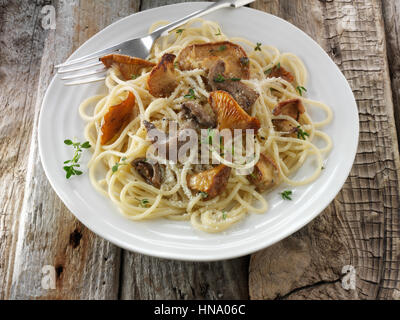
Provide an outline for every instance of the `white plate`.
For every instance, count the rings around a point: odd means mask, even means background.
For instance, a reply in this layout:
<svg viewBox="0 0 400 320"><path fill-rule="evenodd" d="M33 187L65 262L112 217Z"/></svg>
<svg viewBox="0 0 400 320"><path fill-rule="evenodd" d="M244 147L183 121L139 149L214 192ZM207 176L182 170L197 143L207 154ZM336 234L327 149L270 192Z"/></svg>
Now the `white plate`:
<svg viewBox="0 0 400 320"><path fill-rule="evenodd" d="M76 137L79 141L83 141L84 121L78 116L78 106L82 100L105 89L102 83L69 87L64 86L58 75L54 77L45 95L39 121L39 150L45 172L52 186L58 195L76 217L91 230L120 247L133 251L153 256L180 260L207 261L233 258L251 253L271 245L295 232L313 219L332 201L343 185L350 171L357 149L359 126L357 107L350 87L341 72L321 47L302 31L280 18L249 8L220 10L204 18L219 22L227 36L239 36L278 47L281 52L292 52L299 56L304 62L309 72L308 97L326 102L334 110L334 121L323 130L333 138L334 147L327 160L326 168L315 182L307 186L294 188L293 201L282 201L277 190L267 196L270 206L269 210L263 214L250 214L242 221L226 232L219 234L209 234L193 229L189 222L177 222L164 219L144 222L132 222L123 217L109 200L95 191L90 182L87 174L67 180L63 168L63 161L70 158L72 149L63 144L63 139ZM146 33L151 23L158 20L173 20L205 7L207 2L178 4L157 8L131 15L109 26L84 43L70 58L75 58L134 36L138 36ZM81 162L86 163L90 156L87 151ZM300 178L306 173L307 169L295 176Z"/></svg>

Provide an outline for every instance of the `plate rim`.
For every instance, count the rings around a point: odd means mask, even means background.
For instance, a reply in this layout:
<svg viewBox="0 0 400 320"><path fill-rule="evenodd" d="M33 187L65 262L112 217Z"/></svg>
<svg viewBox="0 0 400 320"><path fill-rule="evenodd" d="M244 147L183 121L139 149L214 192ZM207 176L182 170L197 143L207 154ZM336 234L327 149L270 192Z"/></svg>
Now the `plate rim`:
<svg viewBox="0 0 400 320"><path fill-rule="evenodd" d="M311 209L313 213L306 218L297 223L293 223L272 240L258 241L258 243L253 241L250 249L237 252L230 250L226 252L219 252L218 257L214 254L198 256L194 253L189 255L176 252L165 252L159 249L143 249L140 247L136 247L104 231L101 226L90 224L89 218L76 213L73 204L63 198L60 191L55 187L55 179L52 179L46 159L43 155L43 146L41 141L43 116L43 109L48 97L51 88L54 84L57 77L57 72L53 77L48 86L45 93L41 104L37 132L38 146L41 163L48 181L56 194L72 214L87 228L95 234L119 247L129 251L160 258L171 259L181 261L195 261L202 262L232 259L248 255L271 246L291 235L307 225L327 208L342 189L350 173L354 163L357 152L359 140L359 116L357 103L353 92L349 83L338 66L321 46L317 42L301 29L289 22L279 17L263 11L247 7L242 7L241 10L247 10L257 14L263 14L278 20L296 29L316 45L319 49L330 61L342 79L341 79L351 94L352 110L354 109L357 120L353 129L357 137L352 141L351 148L352 156L345 170L341 170L344 174L342 179L335 184L336 188L327 199L325 205L316 205L316 209ZM177 7L196 6L200 8L210 4L210 2L189 2L166 5L137 12L117 20L99 31L83 43L68 57L67 61L76 56L78 51L89 41L100 33L110 28L124 20L129 19L134 16L168 7Z"/></svg>

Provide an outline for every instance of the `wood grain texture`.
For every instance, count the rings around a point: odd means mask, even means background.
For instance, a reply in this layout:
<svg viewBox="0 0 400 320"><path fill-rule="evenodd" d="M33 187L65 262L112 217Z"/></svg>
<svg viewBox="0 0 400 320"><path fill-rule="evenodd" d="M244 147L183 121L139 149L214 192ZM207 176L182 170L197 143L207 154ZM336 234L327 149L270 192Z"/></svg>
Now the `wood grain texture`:
<svg viewBox="0 0 400 320"><path fill-rule="evenodd" d="M356 1L325 1L309 0L303 1L281 0L257 1L255 7L273 13L295 24L315 39L328 53L341 69L351 85L358 104L360 120L360 135L358 151L353 168L342 190L330 206L314 221L297 233L274 246L253 255L250 264L249 286L251 299L399 299L400 285L399 265L400 247L399 220L399 164L397 142L394 123L392 96L388 65L386 57L385 34L381 2L376 0ZM356 273L356 289L347 291L342 286L342 268L346 265L354 266Z"/></svg>
<svg viewBox="0 0 400 320"><path fill-rule="evenodd" d="M0 297L16 299L89 299L117 298L118 293L118 282L120 262L120 249L93 234L74 218L54 193L45 176L40 163L37 141L37 124L40 107L43 95L54 73L53 65L63 61L85 40L112 22L137 10L139 3L128 1L104 2L84 1L52 2L37 1L6 1L1 12L5 17L1 19L1 62L1 86L5 86L0 95L1 104L8 116L1 118L1 158L2 172L7 174L2 179L1 198L1 231L0 253L1 257L0 280ZM52 4L56 7L57 21L56 30L43 30L41 23L41 10L44 4ZM43 265L55 266L56 273L56 290L44 290L41 285Z"/></svg>
<svg viewBox="0 0 400 320"><path fill-rule="evenodd" d="M383 0L383 9L385 26L387 50L387 54L391 79L395 120L398 138L400 135L400 0Z"/></svg>

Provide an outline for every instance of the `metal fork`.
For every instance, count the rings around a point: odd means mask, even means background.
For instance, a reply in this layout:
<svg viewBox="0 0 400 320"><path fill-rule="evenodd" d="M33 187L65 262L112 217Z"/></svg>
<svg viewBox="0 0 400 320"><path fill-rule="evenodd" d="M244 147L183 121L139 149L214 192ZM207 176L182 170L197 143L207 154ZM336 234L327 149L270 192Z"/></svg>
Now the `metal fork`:
<svg viewBox="0 0 400 320"><path fill-rule="evenodd" d="M166 35L170 31L189 21L191 19L199 17L225 7L232 7L237 8L255 1L256 0L220 0L201 10L197 11L182 18L157 29L150 34L139 38L134 38L95 52L74 60L69 60L56 66L58 74L68 74L60 79L65 80L70 80L64 85L75 85L105 80L106 67L98 68L103 63L99 61L88 63L91 60L97 59L107 54L116 53L128 55L141 58L145 58L149 55L155 41L160 37Z"/></svg>

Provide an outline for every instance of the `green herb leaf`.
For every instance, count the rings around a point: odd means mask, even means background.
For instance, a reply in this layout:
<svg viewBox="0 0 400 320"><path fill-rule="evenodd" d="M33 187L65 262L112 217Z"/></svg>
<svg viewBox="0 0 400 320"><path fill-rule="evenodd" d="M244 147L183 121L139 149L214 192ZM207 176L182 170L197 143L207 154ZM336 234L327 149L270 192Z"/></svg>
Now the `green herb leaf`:
<svg viewBox="0 0 400 320"><path fill-rule="evenodd" d="M189 99L196 99L195 93L193 89L191 89L193 88L189 89L189 93L184 96L184 98Z"/></svg>
<svg viewBox="0 0 400 320"><path fill-rule="evenodd" d="M178 34L183 34L181 33L185 30L183 29L177 29L176 32Z"/></svg>
<svg viewBox="0 0 400 320"><path fill-rule="evenodd" d="M121 158L121 162L115 163L115 165L111 168L113 173L117 172L120 166L123 166L128 164L126 163L125 162L127 158L126 157L122 157L124 158Z"/></svg>
<svg viewBox="0 0 400 320"><path fill-rule="evenodd" d="M307 89L305 87L301 86L297 86L296 89L299 93L301 97L303 94L303 92L307 92Z"/></svg>
<svg viewBox="0 0 400 320"><path fill-rule="evenodd" d="M72 145L73 143L71 140L67 139L68 140L64 140L64 143L67 145Z"/></svg>
<svg viewBox="0 0 400 320"><path fill-rule="evenodd" d="M309 134L306 132L302 130L300 126L298 126L297 129L297 138L299 139L306 140L306 137L309 137Z"/></svg>
<svg viewBox="0 0 400 320"><path fill-rule="evenodd" d="M226 45L221 45L218 50L221 51L227 50L226 49Z"/></svg>
<svg viewBox="0 0 400 320"><path fill-rule="evenodd" d="M292 195L292 191L288 190L284 191L281 194L282 198L285 200L292 200L291 195Z"/></svg>
<svg viewBox="0 0 400 320"><path fill-rule="evenodd" d="M216 75L218 76L214 78L214 82L221 83L225 81L225 78L220 74L218 75Z"/></svg>
<svg viewBox="0 0 400 320"><path fill-rule="evenodd" d="M239 81L242 79L240 78L232 78L229 80L234 81Z"/></svg>
<svg viewBox="0 0 400 320"><path fill-rule="evenodd" d="M217 36L221 35L221 31L222 30L218 29L218 33L215 34L215 36Z"/></svg>
<svg viewBox="0 0 400 320"><path fill-rule="evenodd" d="M133 81L134 80L139 76L135 74L134 75L133 73L131 77Z"/></svg>
<svg viewBox="0 0 400 320"><path fill-rule="evenodd" d="M255 48L253 49L256 51L261 51L261 47L262 43L257 43Z"/></svg>
<svg viewBox="0 0 400 320"><path fill-rule="evenodd" d="M273 69L274 68L270 68L264 71L265 76L266 75L270 75Z"/></svg>
<svg viewBox="0 0 400 320"><path fill-rule="evenodd" d="M73 175L81 175L83 172L79 170L76 170L75 167L80 167L79 161L81 157L82 148L87 149L91 147L89 141L85 141L85 142L81 144L80 142L74 142L69 139L67 139L63 142L67 145L72 145L74 149L74 155L72 159L64 161L64 164L71 164L67 166L63 166L64 171L65 170L66 174L66 178L68 179Z"/></svg>
<svg viewBox="0 0 400 320"><path fill-rule="evenodd" d="M222 216L223 220L226 220L227 216L227 212L225 211L221 212L223 213Z"/></svg>
<svg viewBox="0 0 400 320"><path fill-rule="evenodd" d="M139 203L139 205L140 207L147 208L149 203L149 200L144 198L145 199L140 199L136 198L136 199Z"/></svg>

